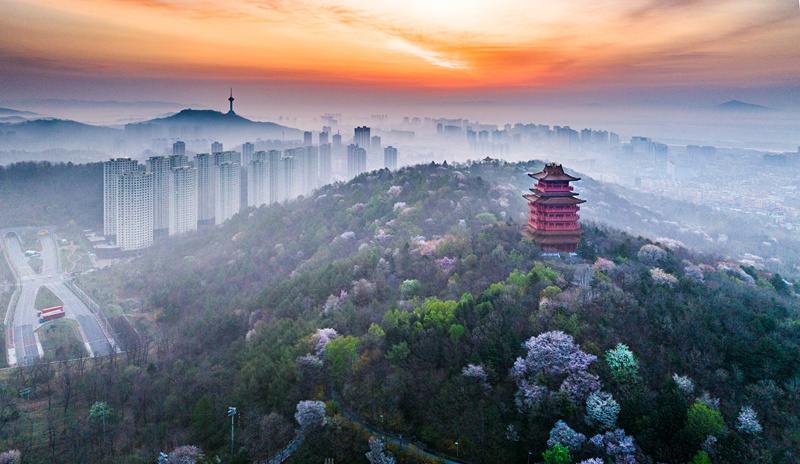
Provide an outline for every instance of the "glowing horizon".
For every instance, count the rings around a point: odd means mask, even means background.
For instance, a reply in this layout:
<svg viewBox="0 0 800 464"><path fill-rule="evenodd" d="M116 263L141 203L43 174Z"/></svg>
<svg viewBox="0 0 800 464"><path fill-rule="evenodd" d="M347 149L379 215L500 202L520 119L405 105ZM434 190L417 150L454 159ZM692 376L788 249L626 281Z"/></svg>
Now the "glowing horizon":
<svg viewBox="0 0 800 464"><path fill-rule="evenodd" d="M0 19L0 78L31 76L34 81L48 76L107 80L144 79L167 81L210 80L244 81L269 84L364 88L418 92L510 92L540 89L554 90L716 86L746 88L800 84L800 15L795 1L769 2L754 0L610 0L595 3L583 0L494 2L490 1L356 0L231 0L222 4L208 0L1 0L5 12ZM25 91L36 92L35 83Z"/></svg>

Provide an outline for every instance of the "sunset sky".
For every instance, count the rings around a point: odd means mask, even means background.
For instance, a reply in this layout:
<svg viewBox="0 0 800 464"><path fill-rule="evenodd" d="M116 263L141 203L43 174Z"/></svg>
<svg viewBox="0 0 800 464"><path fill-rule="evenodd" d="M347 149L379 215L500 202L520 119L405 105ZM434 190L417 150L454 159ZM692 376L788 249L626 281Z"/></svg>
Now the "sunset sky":
<svg viewBox="0 0 800 464"><path fill-rule="evenodd" d="M335 94L378 99L435 97L461 101L516 98L522 95L625 95L685 98L714 89L762 96L766 103L781 101L800 106L800 7L797 0L512 0L378 0L224 0L0 0L0 92L0 99L59 98L134 100L145 99L210 103L210 94L230 86L283 99Z"/></svg>

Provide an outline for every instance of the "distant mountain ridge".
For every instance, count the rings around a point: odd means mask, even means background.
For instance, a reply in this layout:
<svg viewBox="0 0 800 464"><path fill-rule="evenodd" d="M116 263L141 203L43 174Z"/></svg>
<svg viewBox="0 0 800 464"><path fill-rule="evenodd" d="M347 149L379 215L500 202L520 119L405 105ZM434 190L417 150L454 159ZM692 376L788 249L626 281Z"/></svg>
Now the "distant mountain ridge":
<svg viewBox="0 0 800 464"><path fill-rule="evenodd" d="M201 127L203 135L211 137L246 138L264 137L283 138L299 138L303 135L301 130L270 122L259 122L250 120L232 112L225 113L213 110L203 110L185 109L170 116L126 125L126 127L133 127L140 125L153 124L171 126L184 126L188 125Z"/></svg>
<svg viewBox="0 0 800 464"><path fill-rule="evenodd" d="M121 130L103 126L97 126L89 125L70 120L45 118L12 123L0 123L0 141L5 149L20 149L32 151L58 148L71 149L85 149L90 148L100 150L112 146L115 140L124 134Z"/></svg>
<svg viewBox="0 0 800 464"><path fill-rule="evenodd" d="M7 108L0 108L0 115L10 115L21 116L25 115L30 116L34 116L38 115L38 113L27 111L18 110Z"/></svg>
<svg viewBox="0 0 800 464"><path fill-rule="evenodd" d="M715 108L719 110L726 111L751 112L758 112L771 111L774 109L759 105L747 103L736 100L732 100L716 106Z"/></svg>

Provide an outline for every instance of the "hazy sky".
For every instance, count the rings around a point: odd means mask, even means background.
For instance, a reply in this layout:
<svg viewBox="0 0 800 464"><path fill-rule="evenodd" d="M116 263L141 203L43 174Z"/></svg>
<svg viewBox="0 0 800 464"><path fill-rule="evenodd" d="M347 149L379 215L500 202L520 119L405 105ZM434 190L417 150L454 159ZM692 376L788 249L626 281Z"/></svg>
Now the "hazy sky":
<svg viewBox="0 0 800 464"><path fill-rule="evenodd" d="M800 7L797 0L388 0L224 0L0 0L0 99L57 98L178 101L211 104L231 86L259 96L258 101L318 101L342 99L373 104L393 100L424 101L510 101L529 96L577 95L587 103L612 99L693 101L699 96L722 101L738 97L759 103L800 107Z"/></svg>

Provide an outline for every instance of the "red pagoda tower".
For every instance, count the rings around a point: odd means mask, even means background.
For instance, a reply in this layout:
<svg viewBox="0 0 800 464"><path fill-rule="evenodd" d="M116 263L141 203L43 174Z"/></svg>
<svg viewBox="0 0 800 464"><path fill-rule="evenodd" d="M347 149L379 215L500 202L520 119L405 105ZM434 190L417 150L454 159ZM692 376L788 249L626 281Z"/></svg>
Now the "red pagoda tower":
<svg viewBox="0 0 800 464"><path fill-rule="evenodd" d="M526 236L539 243L544 252L575 252L583 231L577 223L579 207L578 205L586 201L576 197L577 193L572 193L573 187L568 183L580 180L565 173L562 166L554 163L545 166L541 172L527 174L538 181L534 188L530 189L532 193L522 196L529 201L530 213L530 218L522 232Z"/></svg>

